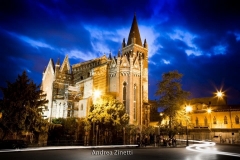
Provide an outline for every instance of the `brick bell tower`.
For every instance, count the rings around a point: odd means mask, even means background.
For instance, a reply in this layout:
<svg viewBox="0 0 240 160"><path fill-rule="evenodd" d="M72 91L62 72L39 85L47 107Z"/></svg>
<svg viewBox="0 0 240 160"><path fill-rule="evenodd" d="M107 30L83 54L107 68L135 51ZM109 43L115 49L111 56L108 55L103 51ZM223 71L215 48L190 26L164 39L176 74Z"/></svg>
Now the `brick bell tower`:
<svg viewBox="0 0 240 160"><path fill-rule="evenodd" d="M133 124L141 126L144 125L148 126L150 118L150 112L148 102L148 46L145 38L143 45L141 38L138 26L136 15L134 15L131 27L129 34L127 43L125 42L125 38L123 39L121 53L119 51L116 61L116 89L118 92L118 99L123 102L130 117L129 124Z"/></svg>

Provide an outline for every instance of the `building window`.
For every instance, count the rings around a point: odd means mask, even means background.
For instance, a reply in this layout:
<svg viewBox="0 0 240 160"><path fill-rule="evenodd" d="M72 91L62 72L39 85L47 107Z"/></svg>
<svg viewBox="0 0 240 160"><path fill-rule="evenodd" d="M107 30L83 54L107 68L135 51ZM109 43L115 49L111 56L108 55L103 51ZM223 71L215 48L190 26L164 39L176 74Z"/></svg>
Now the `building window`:
<svg viewBox="0 0 240 160"><path fill-rule="evenodd" d="M217 124L216 117L214 116L213 120L213 124Z"/></svg>
<svg viewBox="0 0 240 160"><path fill-rule="evenodd" d="M81 76L80 79L83 80L83 76Z"/></svg>
<svg viewBox="0 0 240 160"><path fill-rule="evenodd" d="M81 110L83 110L83 104L81 104L80 109Z"/></svg>
<svg viewBox="0 0 240 160"><path fill-rule="evenodd" d="M125 81L123 84L123 103L126 108L126 89L127 83Z"/></svg>
<svg viewBox="0 0 240 160"><path fill-rule="evenodd" d="M68 106L67 117L72 117L73 111L72 113L73 106L71 105Z"/></svg>
<svg viewBox="0 0 240 160"><path fill-rule="evenodd" d="M224 124L228 124L226 115L224 118Z"/></svg>
<svg viewBox="0 0 240 160"><path fill-rule="evenodd" d="M71 110L68 110L67 113L67 117L71 117Z"/></svg>
<svg viewBox="0 0 240 160"><path fill-rule="evenodd" d="M208 121L206 117L204 119L204 126L208 126Z"/></svg>
<svg viewBox="0 0 240 160"><path fill-rule="evenodd" d="M199 126L199 121L197 116L196 119L196 126Z"/></svg>
<svg viewBox="0 0 240 160"><path fill-rule="evenodd" d="M238 124L239 124L239 117L236 115L235 119L235 123Z"/></svg>
<svg viewBox="0 0 240 160"><path fill-rule="evenodd" d="M133 100L134 104L134 109L133 107L134 111L133 110L134 114L133 112L134 117L133 115L135 121L136 119L136 105L137 101L136 103L137 93L137 88L135 83L134 88L134 102Z"/></svg>

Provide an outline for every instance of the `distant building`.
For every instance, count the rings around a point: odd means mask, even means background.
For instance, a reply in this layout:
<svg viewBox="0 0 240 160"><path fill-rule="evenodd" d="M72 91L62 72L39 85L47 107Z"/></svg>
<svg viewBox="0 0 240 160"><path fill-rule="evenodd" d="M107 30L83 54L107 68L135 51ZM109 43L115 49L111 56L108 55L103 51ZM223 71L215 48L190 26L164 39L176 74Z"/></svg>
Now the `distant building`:
<svg viewBox="0 0 240 160"><path fill-rule="evenodd" d="M187 105L189 105L192 109L192 111L188 113L190 117L190 122L187 123L183 121L182 124L184 126L188 126L189 139L202 140L212 140L219 143L240 143L240 120L239 122L240 114L240 105L228 105L225 99L220 99L216 97L209 97L205 98L198 98L190 100ZM160 114L158 121L153 121L149 124L158 128L159 124ZM161 124L168 124L169 120L168 117L161 121ZM187 134L184 129L183 134Z"/></svg>
<svg viewBox="0 0 240 160"><path fill-rule="evenodd" d="M190 127L190 131L191 135L194 135L195 139L209 139L214 140L218 142L232 143L232 141L237 142L240 140L240 125L239 121L240 115L240 105L228 105L225 99L219 99L216 97L212 97L208 98L200 98L190 101L190 105L191 105L193 110L190 114L191 120Z"/></svg>
<svg viewBox="0 0 240 160"><path fill-rule="evenodd" d="M109 57L104 56L84 62L71 65L69 62L67 54L62 64L60 64L59 58L55 65L51 58L43 74L42 83L42 90L47 94L47 98L49 101L48 106L44 112L44 116L51 121L51 119L61 117L65 118L70 117L86 117L89 111L89 107L93 104L95 98L94 94L97 92L101 92L101 94L112 94L125 105L127 113L130 115L130 124L141 125L148 125L150 118L149 112L145 112L149 109L148 98L148 46L145 38L143 45L142 43L136 17L134 14L134 16L127 42L123 39L121 51L119 51L116 57L113 57L110 52Z"/></svg>

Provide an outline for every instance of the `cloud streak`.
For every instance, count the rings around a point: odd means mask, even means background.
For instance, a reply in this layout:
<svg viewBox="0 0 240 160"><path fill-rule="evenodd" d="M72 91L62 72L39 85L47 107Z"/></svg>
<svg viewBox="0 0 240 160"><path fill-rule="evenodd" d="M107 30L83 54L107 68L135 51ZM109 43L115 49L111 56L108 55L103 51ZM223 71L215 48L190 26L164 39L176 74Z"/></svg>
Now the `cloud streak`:
<svg viewBox="0 0 240 160"><path fill-rule="evenodd" d="M160 80L163 73L173 70L177 70L184 75L182 83L184 89L190 91L193 97L203 97L212 96L214 91L223 86L223 88L229 96L229 102L234 103L240 103L240 88L239 84L240 78L240 63L238 62L240 58L240 18L240 9L236 3L223 0L216 1L208 1L204 3L201 1L184 0L180 1L175 0L151 1L146 0L134 1L129 1L125 0L119 1L95 1L91 0L87 1L57 1L53 0L45 1L32 1L24 0L20 2L12 0L5 1L0 1L0 35L1 39L0 48L0 54L2 58L0 65L2 71L0 74L0 86L5 85L6 80L12 81L24 70L29 71L30 77L40 85L42 72L51 58L55 61L60 58L61 63L67 53L71 64L77 63L101 56L104 54L108 55L110 52L115 56L120 49L123 38L127 40L134 12L136 13L142 41L146 38L149 50L149 97L155 100L156 82ZM10 70L6 74L5 70Z"/></svg>

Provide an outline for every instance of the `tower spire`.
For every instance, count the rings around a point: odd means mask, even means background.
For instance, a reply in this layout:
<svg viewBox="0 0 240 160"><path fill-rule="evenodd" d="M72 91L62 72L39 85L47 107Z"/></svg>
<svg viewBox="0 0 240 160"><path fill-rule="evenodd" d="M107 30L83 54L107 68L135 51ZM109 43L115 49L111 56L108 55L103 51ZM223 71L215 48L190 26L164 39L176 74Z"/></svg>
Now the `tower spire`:
<svg viewBox="0 0 240 160"><path fill-rule="evenodd" d="M60 59L58 57L57 61L56 66L60 66Z"/></svg>
<svg viewBox="0 0 240 160"><path fill-rule="evenodd" d="M142 43L139 30L138 27L137 21L136 14L134 14L134 18L133 19L132 24L129 35L127 43L127 45L129 45L133 43L135 43L141 46L142 46Z"/></svg>

